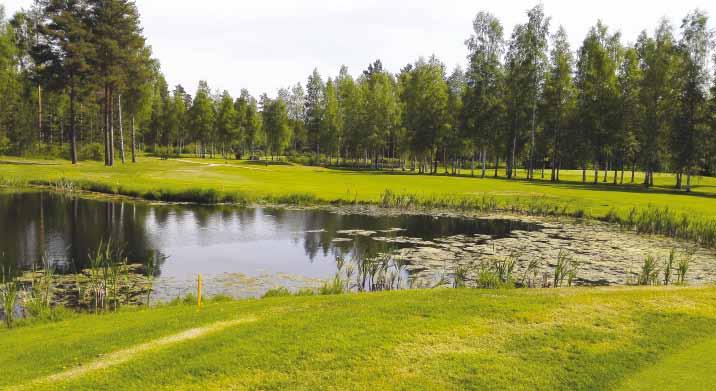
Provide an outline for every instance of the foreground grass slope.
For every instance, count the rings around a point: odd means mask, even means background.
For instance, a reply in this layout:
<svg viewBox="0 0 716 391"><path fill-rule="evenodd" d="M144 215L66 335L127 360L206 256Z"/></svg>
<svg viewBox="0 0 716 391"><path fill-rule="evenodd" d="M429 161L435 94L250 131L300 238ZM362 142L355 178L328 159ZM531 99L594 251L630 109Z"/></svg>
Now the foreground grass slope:
<svg viewBox="0 0 716 391"><path fill-rule="evenodd" d="M678 389L694 389L705 381L716 381L716 377L703 362L716 354L716 287L693 288L595 289L548 290L429 290L317 297L297 297L214 303L199 311L193 306L166 307L101 316L83 316L52 324L40 324L0 331L0 388L52 390L102 389L169 390L179 389L212 390L255 388L268 389L472 389L653 389L675 380L668 371L678 372L688 360L695 360L691 367L702 383L680 383ZM660 383L648 372L656 370L663 375Z"/></svg>
<svg viewBox="0 0 716 391"><path fill-rule="evenodd" d="M241 192L257 198L276 199L298 193L310 195L320 202L351 201L377 202L386 189L399 193L409 193L425 196L492 196L498 199L524 199L537 196L553 202L585 210L588 215L602 217L614 209L622 212L633 207L657 206L701 216L716 216L716 178L695 178L694 192L690 194L673 190L673 175L661 175L656 178L657 187L648 190L637 184L618 186L609 184L587 185L581 183L581 171L565 171L562 175L563 183L555 184L541 180L529 182L523 180L487 179L441 176L430 176L399 172L354 171L293 165L265 165L222 160L186 159L164 161L153 158L142 158L138 164L129 164L108 168L97 162L83 162L75 167L65 161L41 161L0 157L0 178L7 182L20 181L54 181L64 178L72 180L86 180L131 192L144 193L158 190L181 191L192 189L213 189L220 193Z"/></svg>

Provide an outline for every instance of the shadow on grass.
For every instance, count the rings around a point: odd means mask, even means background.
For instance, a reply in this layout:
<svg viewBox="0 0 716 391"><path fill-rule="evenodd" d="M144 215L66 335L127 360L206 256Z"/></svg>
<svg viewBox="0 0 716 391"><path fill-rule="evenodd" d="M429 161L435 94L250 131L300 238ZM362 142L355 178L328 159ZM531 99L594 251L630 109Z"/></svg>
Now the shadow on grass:
<svg viewBox="0 0 716 391"><path fill-rule="evenodd" d="M293 164L289 162L281 161L277 161L263 160L259 161L253 160L247 160L245 161L239 161L240 164L250 165L261 166L293 166Z"/></svg>
<svg viewBox="0 0 716 391"><path fill-rule="evenodd" d="M563 180L559 182L552 182L547 179L540 179L528 180L524 178L515 178L509 179L503 176L494 177L494 175L487 175L483 178L479 175L473 176L469 174L453 175L443 173L431 174L420 174L416 172L397 170L393 171L389 170L378 170L371 168L327 167L328 170L347 175L405 176L414 176L474 179L476 180L485 179L506 181L523 184L575 190L622 192L646 194L659 194L698 197L712 199L716 199L716 192L712 193L697 190L700 189L712 188L716 189L716 185L693 185L691 193L683 190L678 190L674 188L661 185L648 188L639 183L617 184L600 182L596 183L590 182Z"/></svg>

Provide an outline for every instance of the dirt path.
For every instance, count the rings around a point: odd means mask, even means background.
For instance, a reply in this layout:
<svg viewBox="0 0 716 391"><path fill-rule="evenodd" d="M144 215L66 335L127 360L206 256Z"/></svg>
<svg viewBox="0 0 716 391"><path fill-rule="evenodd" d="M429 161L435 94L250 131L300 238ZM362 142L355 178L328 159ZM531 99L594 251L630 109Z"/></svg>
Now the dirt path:
<svg viewBox="0 0 716 391"><path fill-rule="evenodd" d="M207 326L187 330L180 333L164 337L107 354L96 360L76 368L33 380L27 384L9 389L12 390L29 390L35 387L74 379L82 376L90 372L96 371L123 364L146 352L156 350L179 343L199 338L209 334L219 332L231 327L241 324L256 321L256 318L244 318L230 321L224 321L211 324Z"/></svg>

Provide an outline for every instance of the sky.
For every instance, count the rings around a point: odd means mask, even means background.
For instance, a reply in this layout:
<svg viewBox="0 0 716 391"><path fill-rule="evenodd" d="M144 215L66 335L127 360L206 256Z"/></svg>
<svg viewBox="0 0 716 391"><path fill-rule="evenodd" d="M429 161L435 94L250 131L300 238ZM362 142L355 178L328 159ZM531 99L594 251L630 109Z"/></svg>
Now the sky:
<svg viewBox="0 0 716 391"><path fill-rule="evenodd" d="M341 65L345 64L353 75L360 74L373 60L380 59L387 70L394 72L421 56L428 57L434 54L451 70L458 65L465 67L467 51L464 42L471 34L473 17L481 10L493 13L501 20L508 38L514 25L526 22L526 10L537 4L537 0L439 0L259 0L137 0L145 34L170 85L182 84L190 93L195 90L199 80L206 80L212 89L227 90L236 97L243 87L256 96L265 92L273 96L279 88L304 82L315 67L323 77L335 77ZM561 24L565 27L572 43L572 49L576 50L590 28L601 18L611 29L621 31L624 42L633 42L642 30L652 31L662 17L667 17L677 29L681 20L689 11L699 7L715 18L709 23L713 29L716 23L716 0L603 0L595 1L563 0L543 0L546 14L552 17L552 32ZM31 0L0 0L8 15L31 4Z"/></svg>

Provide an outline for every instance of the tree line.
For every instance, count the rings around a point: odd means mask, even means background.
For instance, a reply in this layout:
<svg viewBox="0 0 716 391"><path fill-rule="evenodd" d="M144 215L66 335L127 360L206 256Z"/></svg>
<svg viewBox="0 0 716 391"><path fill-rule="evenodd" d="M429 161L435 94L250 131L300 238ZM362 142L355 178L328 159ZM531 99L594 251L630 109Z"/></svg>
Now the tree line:
<svg viewBox="0 0 716 391"><path fill-rule="evenodd" d="M473 22L473 33L466 40L466 65L449 72L437 57L421 58L392 74L377 60L354 78L343 65L335 78L325 78L315 69L305 82L280 90L275 98L264 94L256 98L243 89L236 99L227 91L213 91L203 80L192 97L180 84L170 89L143 36L136 5L130 0L41 0L0 25L0 154L64 153L74 162L83 155L104 158L106 165L113 165L116 150L125 162L125 143L130 145L133 162L138 148L165 157L186 153L242 159L266 156L320 164L439 173L499 176L515 179L521 166L528 180L538 175L559 182L561 169L581 169L583 182L635 182L635 171L645 171L644 184L651 187L655 171L675 173L676 187L690 190L693 175L716 175L716 91L714 35L705 12L697 10L688 13L676 29L664 18L651 33L644 31L632 43L624 43L620 33L597 21L577 49L571 48L565 28L553 28L541 5L532 8L507 38L500 20L488 12L478 12Z"/></svg>

